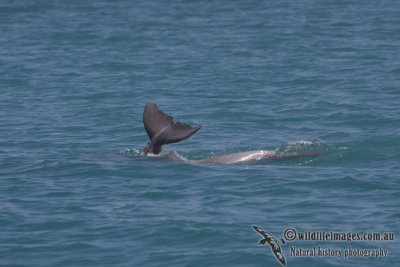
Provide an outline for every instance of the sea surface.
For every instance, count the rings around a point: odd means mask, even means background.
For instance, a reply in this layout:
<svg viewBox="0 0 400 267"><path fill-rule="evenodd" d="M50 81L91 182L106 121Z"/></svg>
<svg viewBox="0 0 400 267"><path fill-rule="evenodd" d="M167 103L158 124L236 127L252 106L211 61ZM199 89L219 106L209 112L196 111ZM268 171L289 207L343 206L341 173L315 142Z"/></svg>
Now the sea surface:
<svg viewBox="0 0 400 267"><path fill-rule="evenodd" d="M2 0L0 8L0 266L243 266L281 266L268 244L257 245L261 237L251 226L257 225L269 233L279 246L288 266L400 266L400 1L141 1L60 1ZM261 149L285 152L320 151L323 156L238 165L188 164L139 155L148 140L142 121L143 108L148 101L154 101L165 112L178 120L192 125L201 124L203 128L188 140L165 146L165 151L174 151L190 159L201 159L215 155ZM394 240L335 240L290 240L283 232L292 227L298 232L357 233L393 233ZM293 249L309 249L314 247L340 251L382 249L389 253L385 256L294 255Z"/></svg>

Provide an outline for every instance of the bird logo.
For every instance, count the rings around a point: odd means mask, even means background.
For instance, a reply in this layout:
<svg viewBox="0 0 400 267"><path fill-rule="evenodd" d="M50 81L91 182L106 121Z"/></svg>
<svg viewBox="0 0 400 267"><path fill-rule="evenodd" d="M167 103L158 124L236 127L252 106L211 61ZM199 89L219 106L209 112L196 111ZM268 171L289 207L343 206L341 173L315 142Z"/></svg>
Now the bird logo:
<svg viewBox="0 0 400 267"><path fill-rule="evenodd" d="M260 227L255 225L252 225L253 229L263 237L263 238L259 240L259 245L265 245L267 242L269 246L270 246L273 253L279 262L284 266L286 266L286 261L281 249L279 242L272 234L264 230ZM281 244L285 244L285 241L282 239L280 240Z"/></svg>

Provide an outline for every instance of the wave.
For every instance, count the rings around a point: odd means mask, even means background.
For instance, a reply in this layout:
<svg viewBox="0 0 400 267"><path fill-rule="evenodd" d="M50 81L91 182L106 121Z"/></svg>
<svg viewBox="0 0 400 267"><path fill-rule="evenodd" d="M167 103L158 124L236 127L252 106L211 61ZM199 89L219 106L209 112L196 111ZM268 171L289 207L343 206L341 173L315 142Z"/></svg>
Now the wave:
<svg viewBox="0 0 400 267"><path fill-rule="evenodd" d="M272 150L258 150L263 152L263 156L258 159L253 161L260 163L270 164L272 159L275 162L285 161L289 160L295 165L307 165L311 163L320 156L332 155L337 156L341 154L343 150L347 149L347 147L330 144L320 139L316 139L312 140L305 140L293 141L280 145ZM201 157L201 155L191 155L187 158L180 155L174 151L164 151L158 155L148 155L146 156L161 157L167 157L171 158L171 154L176 155L181 161L192 162L206 162L208 157ZM129 157L141 157L142 155L141 150L134 148L127 148L120 151L120 154ZM230 156L228 154L216 157L221 157ZM196 158L199 160L191 160L188 158ZM303 159L307 156L307 160ZM242 154L240 152L235 154ZM200 158L207 158L205 159L199 159ZM257 153L257 150L253 151ZM247 152L246 150L241 152Z"/></svg>

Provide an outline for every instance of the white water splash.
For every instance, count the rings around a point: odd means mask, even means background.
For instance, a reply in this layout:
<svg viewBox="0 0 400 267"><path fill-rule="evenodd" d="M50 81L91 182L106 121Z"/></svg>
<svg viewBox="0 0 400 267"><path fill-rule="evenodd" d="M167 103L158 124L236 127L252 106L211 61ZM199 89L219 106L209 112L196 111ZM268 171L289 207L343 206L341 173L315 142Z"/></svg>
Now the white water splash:
<svg viewBox="0 0 400 267"><path fill-rule="evenodd" d="M140 156L141 154L141 150L133 148L126 148L121 150L120 149L120 154L125 156L132 157Z"/></svg>

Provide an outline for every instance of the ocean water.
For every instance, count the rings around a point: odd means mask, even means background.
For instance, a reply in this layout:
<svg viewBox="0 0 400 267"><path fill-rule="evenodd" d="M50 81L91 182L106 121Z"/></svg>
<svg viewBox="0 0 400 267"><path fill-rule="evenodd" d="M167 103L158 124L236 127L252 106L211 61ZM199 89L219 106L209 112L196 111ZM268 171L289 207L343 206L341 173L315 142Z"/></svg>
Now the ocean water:
<svg viewBox="0 0 400 267"><path fill-rule="evenodd" d="M400 202L400 1L112 1L4 1L0 6L0 266L281 266L268 245L257 245L261 236L252 229L252 225L258 225L273 235L280 244L287 266L400 266ZM241 165L196 165L140 156L139 152L148 140L142 121L143 108L147 101L155 101L163 111L186 123L203 125L202 129L188 140L164 147L191 159L200 159L215 155L257 149L288 151L319 150L323 156ZM298 232L393 233L395 241L323 241L282 240L286 228L295 228ZM316 246L344 252L349 246L353 249L387 249L386 257L299 256L292 253L292 249L308 249Z"/></svg>

